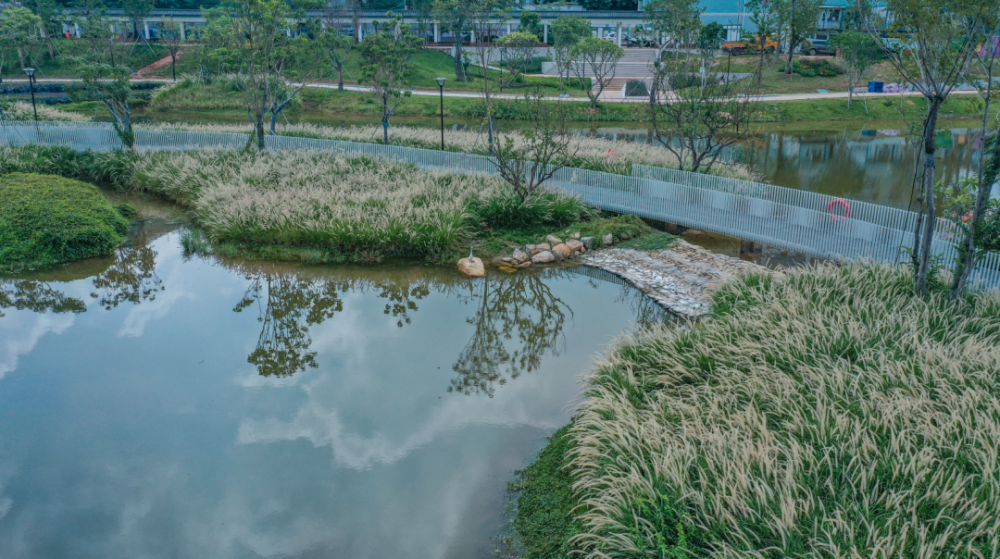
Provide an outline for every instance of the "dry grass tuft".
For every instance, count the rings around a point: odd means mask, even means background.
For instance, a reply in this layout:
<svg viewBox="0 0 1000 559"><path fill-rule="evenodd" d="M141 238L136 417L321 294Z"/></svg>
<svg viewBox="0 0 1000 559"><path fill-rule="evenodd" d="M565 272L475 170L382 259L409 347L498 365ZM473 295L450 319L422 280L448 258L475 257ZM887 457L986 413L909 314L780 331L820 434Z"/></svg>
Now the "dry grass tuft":
<svg viewBox="0 0 1000 559"><path fill-rule="evenodd" d="M570 454L585 532L572 540L585 557L776 557L876 558L999 557L1000 549L1000 294L981 294L957 306L940 295L926 301L913 297L909 274L901 268L850 266L791 271L779 279L769 275L746 276L717 294L718 317L687 330L664 326L622 341L587 380L586 396L572 431L575 447Z"/></svg>
<svg viewBox="0 0 1000 559"><path fill-rule="evenodd" d="M630 142L616 142L605 139L578 136L573 139L570 151L577 150L576 156L569 162L569 166L616 174L631 175L633 164L648 165L676 169L678 165L676 157L667 150L660 146ZM374 128L370 126L336 127L302 123L280 126L277 133L285 135L348 141L381 143L381 132L373 135ZM440 149L440 131L436 129L396 126L391 129L390 142L409 147ZM486 137L475 132L447 130L445 134L445 145L448 150L458 152L486 154ZM248 133L248 126L213 124L209 125L157 123L145 126L150 128ZM745 180L758 180L758 176L741 164L720 164L713 167L713 174ZM520 136L513 133L512 138L516 143L520 142Z"/></svg>
<svg viewBox="0 0 1000 559"><path fill-rule="evenodd" d="M39 121L70 121L81 122L90 120L90 118L80 114L67 111L63 111L55 107L43 104L36 104ZM30 121L34 120L34 113L30 102L17 101L11 103L4 110L6 117L16 121Z"/></svg>

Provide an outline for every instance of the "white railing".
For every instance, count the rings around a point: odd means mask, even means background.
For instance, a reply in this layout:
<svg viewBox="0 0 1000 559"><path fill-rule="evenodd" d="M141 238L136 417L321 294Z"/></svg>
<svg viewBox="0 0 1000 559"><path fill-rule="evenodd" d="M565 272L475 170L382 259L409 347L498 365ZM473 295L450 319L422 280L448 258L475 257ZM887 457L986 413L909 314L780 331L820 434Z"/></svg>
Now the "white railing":
<svg viewBox="0 0 1000 559"><path fill-rule="evenodd" d="M909 259L904 247L912 246L916 213L879 205L735 179L636 165L632 177L574 168L560 168L552 178L553 186L579 196L585 202L603 209L674 223L834 260L864 259L895 263ZM266 136L266 148L274 150L311 149L411 163L424 168L465 173L497 174L494 166L486 156L398 146L285 136ZM0 125L0 144L21 145L34 143L65 146L78 150L107 151L123 147L111 125L99 123L49 123L17 122ZM135 131L137 150L240 149L248 145L250 134L139 129ZM937 218L934 253L947 266L955 260L958 232L951 222ZM991 253L980 259L971 279L985 286L1000 286L1000 253Z"/></svg>

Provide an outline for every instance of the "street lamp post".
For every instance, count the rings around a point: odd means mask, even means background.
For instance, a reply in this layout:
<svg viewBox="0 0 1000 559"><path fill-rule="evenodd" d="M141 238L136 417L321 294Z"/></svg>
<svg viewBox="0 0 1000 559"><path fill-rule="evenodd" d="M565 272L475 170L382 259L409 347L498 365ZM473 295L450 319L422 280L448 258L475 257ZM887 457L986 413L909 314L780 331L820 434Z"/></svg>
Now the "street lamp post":
<svg viewBox="0 0 1000 559"><path fill-rule="evenodd" d="M442 77L438 77L436 80L439 86L440 100L440 111L441 133L441 150L445 151L444 132L443 104L443 87L446 79Z"/></svg>
<svg viewBox="0 0 1000 559"><path fill-rule="evenodd" d="M29 79L29 87L31 94L33 109L34 119L37 127L38 118L37 113L36 103L33 86L34 80L33 76L35 71L35 68L25 68L24 71L27 75Z"/></svg>

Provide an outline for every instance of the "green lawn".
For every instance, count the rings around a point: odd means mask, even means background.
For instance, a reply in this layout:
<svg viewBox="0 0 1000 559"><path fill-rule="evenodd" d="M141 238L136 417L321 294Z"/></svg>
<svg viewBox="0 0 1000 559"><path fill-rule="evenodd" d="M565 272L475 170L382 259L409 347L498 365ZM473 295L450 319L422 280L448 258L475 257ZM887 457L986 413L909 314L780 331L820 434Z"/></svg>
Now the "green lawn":
<svg viewBox="0 0 1000 559"><path fill-rule="evenodd" d="M90 49L88 41L76 39L52 39L55 58L50 58L48 47L40 42L29 49L26 63L37 69L36 79L75 77L75 70L69 58L83 55ZM147 43L139 42L127 50L127 62L133 69L137 70L168 55L166 48L153 42ZM0 47L0 60L4 61L2 72L2 78L23 78L24 74L18 64L17 51L5 42ZM169 76L169 64L166 68Z"/></svg>
<svg viewBox="0 0 1000 559"><path fill-rule="evenodd" d="M405 84L411 89L438 91L436 78L443 77L447 79L445 89L449 91L481 91L483 86L481 69L473 65L469 66L470 82L459 82L456 76L453 57L440 51L423 49L415 53L411 59L409 73ZM544 95L559 95L558 78L525 77L523 81L504 88L504 93L522 94L532 91L539 85ZM344 80L346 84L357 84L360 76L361 57L357 50L351 50L345 58L344 71ZM192 48L181 55L177 65L178 76L198 74L198 57ZM313 75L311 79L323 82L336 83L337 77L335 71L327 70L319 75ZM577 79L568 80L568 95L586 97L586 93L579 88ZM171 66L168 64L153 71L150 76L171 77ZM490 73L494 79L499 78L499 71Z"/></svg>

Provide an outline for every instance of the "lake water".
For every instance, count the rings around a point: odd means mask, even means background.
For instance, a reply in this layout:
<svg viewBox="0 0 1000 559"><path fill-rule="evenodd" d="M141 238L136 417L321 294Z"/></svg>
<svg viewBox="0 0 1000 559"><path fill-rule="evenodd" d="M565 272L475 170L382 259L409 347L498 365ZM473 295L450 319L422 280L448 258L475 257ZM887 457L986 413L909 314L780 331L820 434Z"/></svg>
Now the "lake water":
<svg viewBox="0 0 1000 559"><path fill-rule="evenodd" d="M492 556L494 541L505 525L506 485L543 445L546 436L568 421L579 380L610 341L639 323L663 320L663 313L633 289L571 269L507 275L499 271L473 281L448 268L413 263L368 267L303 266L184 255L180 243L183 221L169 206L150 202L140 209L153 219L140 226L133 243L110 258L86 261L34 276L0 279L0 553L4 559L177 557L248 558L479 558Z"/></svg>

